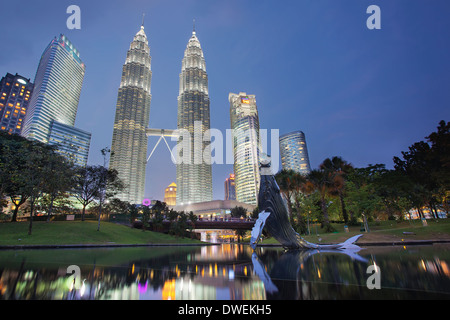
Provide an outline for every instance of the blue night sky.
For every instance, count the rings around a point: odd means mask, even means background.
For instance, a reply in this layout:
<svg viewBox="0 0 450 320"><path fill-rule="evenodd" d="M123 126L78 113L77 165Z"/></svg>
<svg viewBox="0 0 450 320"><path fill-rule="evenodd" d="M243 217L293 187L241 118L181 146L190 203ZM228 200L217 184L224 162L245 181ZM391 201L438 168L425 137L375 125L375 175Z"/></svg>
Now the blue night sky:
<svg viewBox="0 0 450 320"><path fill-rule="evenodd" d="M196 19L196 31L205 55L211 102L211 127L225 131L230 125L228 94L243 92L256 95L261 129L279 129L280 134L301 130L305 133L312 167L316 169L325 158L338 155L358 167L381 163L392 169L392 158L435 130L440 120L450 121L450 1L444 0L211 0L47 1L3 1L0 13L0 76L18 73L33 81L41 54L52 39L61 33L65 34L79 50L86 69L75 126L93 133L88 164L103 164L100 149L111 145L117 94L126 53L145 13L145 31L148 36L152 61L152 99L149 126L153 128L176 128L179 76L184 50L192 31L192 20ZM175 168L165 144L161 143L147 165L146 198L162 199L164 188L176 179ZM232 165L213 165L213 199L224 199L223 181L232 171ZM66 7L76 3L81 9L81 30L68 30ZM373 3L381 8L381 30L368 30L366 8ZM149 141L149 153L158 140L153 136Z"/></svg>

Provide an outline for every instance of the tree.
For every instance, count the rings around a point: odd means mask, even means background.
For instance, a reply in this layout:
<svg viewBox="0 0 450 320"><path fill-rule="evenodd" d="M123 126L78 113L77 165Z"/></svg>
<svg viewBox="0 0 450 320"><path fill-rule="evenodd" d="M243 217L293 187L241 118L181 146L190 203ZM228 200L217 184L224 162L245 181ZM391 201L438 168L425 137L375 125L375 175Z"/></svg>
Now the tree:
<svg viewBox="0 0 450 320"><path fill-rule="evenodd" d="M320 196L319 203L321 210L323 221L323 225L327 233L335 230L330 224L328 212L327 208L328 204L327 197L326 197L332 183L329 179L329 174L324 170L318 169L314 169L307 175L308 182L313 190L316 190Z"/></svg>
<svg viewBox="0 0 450 320"><path fill-rule="evenodd" d="M143 206L142 209L142 231L146 231L144 230L149 227L151 212L151 210L149 206Z"/></svg>
<svg viewBox="0 0 450 320"><path fill-rule="evenodd" d="M349 172L346 187L346 203L350 213L349 223L355 225L357 224L357 218L361 217L364 213L369 219L373 216L374 212L381 208L381 199L375 190L374 181L379 174L386 167L382 164L378 164L374 165L370 165L364 168L354 168Z"/></svg>
<svg viewBox="0 0 450 320"><path fill-rule="evenodd" d="M111 154L111 150L107 147L100 150L104 158L104 163L103 167L99 167L99 172L98 191L94 197L99 201L98 224L97 231L101 230L100 229L100 224L102 209L102 205L104 201L115 196L119 192L125 190L125 185L123 181L118 177L118 171L114 169L107 169L106 166L107 158L107 154Z"/></svg>
<svg viewBox="0 0 450 320"><path fill-rule="evenodd" d="M98 225L97 231L101 230L100 229L101 207L104 201L113 197L120 191L124 190L125 185L118 175L118 171L114 169L107 169L104 167L99 167L99 173L98 192L95 196L96 199L99 200Z"/></svg>
<svg viewBox="0 0 450 320"><path fill-rule="evenodd" d="M128 213L130 216L130 222L132 225L138 216L139 214L138 206L136 204L132 204L128 203Z"/></svg>
<svg viewBox="0 0 450 320"><path fill-rule="evenodd" d="M29 152L30 141L25 138L15 134L11 135L0 130L0 195L3 200L4 195L9 196L15 206L11 221L13 222L17 221L18 208L28 200L29 195L25 186L26 177L23 177L26 160Z"/></svg>
<svg viewBox="0 0 450 320"><path fill-rule="evenodd" d="M447 195L450 189L450 123L441 120L436 132L431 133L426 139L426 141L420 141L415 143L408 148L408 151L402 152L402 159L394 156L395 170L407 176L411 180L410 190L412 201L421 215L421 208L427 205L436 218L438 217L437 210L437 206L447 201Z"/></svg>
<svg viewBox="0 0 450 320"><path fill-rule="evenodd" d="M346 208L344 199L345 187L346 178L352 167L352 165L338 156L334 156L332 159L328 158L324 160L320 166L320 169L325 170L329 176L330 183L329 192L330 194L338 196L340 202L342 215L345 223L348 223L348 216Z"/></svg>
<svg viewBox="0 0 450 320"><path fill-rule="evenodd" d="M53 211L53 206L55 201L59 198L66 197L68 191L71 189L73 181L72 179L75 171L75 167L64 156L54 153L48 160L47 168L46 172L46 182L43 190L48 200L47 217L47 221L49 221Z"/></svg>
<svg viewBox="0 0 450 320"><path fill-rule="evenodd" d="M189 231L192 237L193 233L194 228L195 230L195 225L198 219L198 216L193 213L195 212L191 211L190 211L188 215L188 218L190 222L189 225Z"/></svg>
<svg viewBox="0 0 450 320"><path fill-rule="evenodd" d="M285 200L287 204L289 217L292 225L293 221L293 202L295 195L295 190L297 189L295 183L296 183L295 178L296 172L293 170L289 170L283 169L275 175L275 179Z"/></svg>
<svg viewBox="0 0 450 320"><path fill-rule="evenodd" d="M240 206L237 206L232 209L231 210L231 217L237 218L246 217L247 213L247 210L244 208ZM241 242L242 237L245 235L246 231L244 230L236 229L235 232L238 237L238 242Z"/></svg>
<svg viewBox="0 0 450 320"><path fill-rule="evenodd" d="M5 194L10 197L15 206L11 221L16 221L19 207L29 200L31 212L29 233L31 234L33 215L37 201L44 193L49 199L49 206L47 209L48 214L51 215L54 200L59 196L67 191L70 185L70 178L72 175L71 166L64 156L57 153L57 147L48 145L37 141L32 141L17 135L10 135L2 132L0 135L0 191L2 198Z"/></svg>
<svg viewBox="0 0 450 320"><path fill-rule="evenodd" d="M73 192L76 198L82 204L82 221L85 221L85 211L87 206L95 200L99 200L101 204L105 199L113 197L118 191L124 188L123 182L119 179L117 170L113 169L106 169L105 167L96 165L94 166L89 165L85 167L78 167L75 174Z"/></svg>
<svg viewBox="0 0 450 320"><path fill-rule="evenodd" d="M93 166L89 165L85 167L78 167L75 174L74 179L74 186L73 191L74 195L79 202L82 206L82 215L81 220L84 221L85 219L85 211L87 206L98 196L99 190L99 185L101 182L101 176L103 173L103 167L99 166Z"/></svg>

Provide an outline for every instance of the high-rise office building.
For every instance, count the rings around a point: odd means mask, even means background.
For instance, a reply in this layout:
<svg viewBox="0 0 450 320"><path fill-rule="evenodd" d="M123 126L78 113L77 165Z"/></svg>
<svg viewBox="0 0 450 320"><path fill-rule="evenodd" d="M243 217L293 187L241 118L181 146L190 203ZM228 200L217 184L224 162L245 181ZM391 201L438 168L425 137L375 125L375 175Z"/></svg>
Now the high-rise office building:
<svg viewBox="0 0 450 320"><path fill-rule="evenodd" d="M49 144L58 146L58 152L63 155L77 166L84 167L87 165L89 151L91 138L91 133L85 131L72 126L61 123L56 121L52 121L49 139Z"/></svg>
<svg viewBox="0 0 450 320"><path fill-rule="evenodd" d="M0 84L0 129L8 132L12 134L21 134L23 128L24 122L34 85L34 84L29 81L31 80L17 74L13 75L7 72L6 76L1 79Z"/></svg>
<svg viewBox="0 0 450 320"><path fill-rule="evenodd" d="M230 114L233 144L234 166L236 197L237 201L253 205L257 205L257 198L259 190L260 179L259 158L260 149L259 132L259 119L255 96L246 94L244 91L238 94L232 93L229 94L230 109Z"/></svg>
<svg viewBox="0 0 450 320"><path fill-rule="evenodd" d="M68 39L65 35L61 35L57 38L55 37L46 48L41 57L34 81L34 88L24 122L25 122L22 134L27 138L36 140L47 143L49 139L50 130L52 121L56 121L66 125L74 126L85 70L85 66L81 59L78 51Z"/></svg>
<svg viewBox="0 0 450 320"><path fill-rule="evenodd" d="M145 183L146 161L148 140L147 139L146 132L149 122L149 118L151 98L151 80L152 76L150 50L147 37L144 31L144 26L142 25L130 45L125 62L123 66L120 86L118 92L112 141L110 162L109 167L117 170L119 178L125 183L126 189L115 196L123 201L137 204L143 202Z"/></svg>
<svg viewBox="0 0 450 320"><path fill-rule="evenodd" d="M204 56L199 40L194 29L185 49L180 76L178 103L178 114L177 129L188 134L179 138L177 146L177 156L181 161L177 160L176 170L177 184L177 204L181 205L208 201L212 201L212 175L210 146L210 137L208 131L210 128L210 102L208 88L208 78Z"/></svg>
<svg viewBox="0 0 450 320"><path fill-rule="evenodd" d="M310 163L308 154L305 136L302 131L295 131L283 135L279 137L280 152L282 165L282 169L290 170L290 169L302 174L307 175L311 170Z"/></svg>
<svg viewBox="0 0 450 320"><path fill-rule="evenodd" d="M230 174L228 178L226 179L224 184L225 194L225 199L223 200L236 200L235 180L235 176L234 174Z"/></svg>
<svg viewBox="0 0 450 320"><path fill-rule="evenodd" d="M164 196L164 200L163 201L169 206L175 206L176 204L176 200L177 186L175 183L171 183L165 190Z"/></svg>

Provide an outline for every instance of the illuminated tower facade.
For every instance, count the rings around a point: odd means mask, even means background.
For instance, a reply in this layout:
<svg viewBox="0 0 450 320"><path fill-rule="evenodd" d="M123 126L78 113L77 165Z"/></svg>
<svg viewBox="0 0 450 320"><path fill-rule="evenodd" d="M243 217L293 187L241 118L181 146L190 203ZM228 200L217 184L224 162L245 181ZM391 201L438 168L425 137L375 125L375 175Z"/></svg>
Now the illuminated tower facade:
<svg viewBox="0 0 450 320"><path fill-rule="evenodd" d="M232 93L229 94L231 124L233 144L234 166L236 197L237 201L253 205L257 205L257 198L259 190L260 181L259 158L260 147L259 134L259 118L256 103L255 95L247 95L244 91L238 94Z"/></svg>
<svg viewBox="0 0 450 320"><path fill-rule="evenodd" d="M236 200L235 181L235 176L234 174L230 174L228 178L226 179L224 183L225 195L225 200Z"/></svg>
<svg viewBox="0 0 450 320"><path fill-rule="evenodd" d="M311 170L309 158L307 148L305 136L302 131L295 131L283 135L279 137L280 152L282 165L282 169L289 170L293 170L297 172L305 175L309 174Z"/></svg>
<svg viewBox="0 0 450 320"><path fill-rule="evenodd" d="M8 132L12 134L21 134L24 123L25 116L27 111L34 85L30 80L17 74L13 75L7 72L7 75L1 79L0 84L0 129Z"/></svg>
<svg viewBox="0 0 450 320"><path fill-rule="evenodd" d="M210 125L210 102L208 88L208 78L204 56L199 40L194 29L185 50L181 68L178 101L178 113L177 128L182 134L178 141L177 148L177 158L179 159L176 166L177 188L177 205L210 201L212 200L212 175L210 147L210 137L209 133Z"/></svg>
<svg viewBox="0 0 450 320"><path fill-rule="evenodd" d="M74 126L83 81L85 72L85 66L81 59L78 51L65 35L61 34L58 38L54 38L47 47L41 57L34 81L34 88L24 122L25 122L22 133L26 138L48 143L52 122L55 121L70 126Z"/></svg>
<svg viewBox="0 0 450 320"><path fill-rule="evenodd" d="M119 174L119 178L125 183L127 189L115 196L123 201L127 201L131 203L142 203L144 195L147 147L147 143L146 128L148 128L151 98L151 78L152 76L150 50L147 37L144 31L144 26L142 25L130 45L122 72L121 82L119 87L114 124L109 167L117 170Z"/></svg>

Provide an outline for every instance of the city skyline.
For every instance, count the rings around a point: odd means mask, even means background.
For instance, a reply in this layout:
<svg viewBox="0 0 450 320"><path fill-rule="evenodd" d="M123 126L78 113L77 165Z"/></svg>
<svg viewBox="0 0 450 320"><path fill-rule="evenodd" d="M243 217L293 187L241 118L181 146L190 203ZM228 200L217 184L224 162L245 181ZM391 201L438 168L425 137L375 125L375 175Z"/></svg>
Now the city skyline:
<svg viewBox="0 0 450 320"><path fill-rule="evenodd" d="M14 54L0 53L0 73L16 73L33 80L42 50L55 34L65 33L81 52L87 67L75 126L92 133L89 164L104 164L100 149L110 146L115 107L124 51L129 46L130 36L136 33L141 23L142 13L146 13L146 29L152 51L152 105L149 128L175 128L180 63L194 17L208 63L209 89L211 104L211 127L224 131L229 128L228 92L250 92L257 96L261 128L280 130L280 135L300 129L308 136L308 149L312 168L316 168L327 157L338 155L358 167L381 162L392 168L392 157L399 156L413 143L421 140L436 128L440 120L448 120L450 61L448 63L450 23L445 15L450 7L449 2L403 1L388 2L380 0L364 2L356 1L286 1L282 7L274 1L212 1L207 3L196 1L178 1L80 2L82 24L80 30L68 30L66 26L66 8L72 3L61 1L26 2L19 12L12 3L4 3L4 11L18 22L14 34L2 33L2 40ZM175 168L166 149L159 147L147 165L146 198L162 199L164 188L175 180ZM232 171L232 165L213 165L213 199L223 199L223 181ZM382 30L368 30L366 26L366 9L371 4L379 4L382 14ZM156 138L149 138L150 148L156 143ZM0 24L7 29L5 20Z"/></svg>

